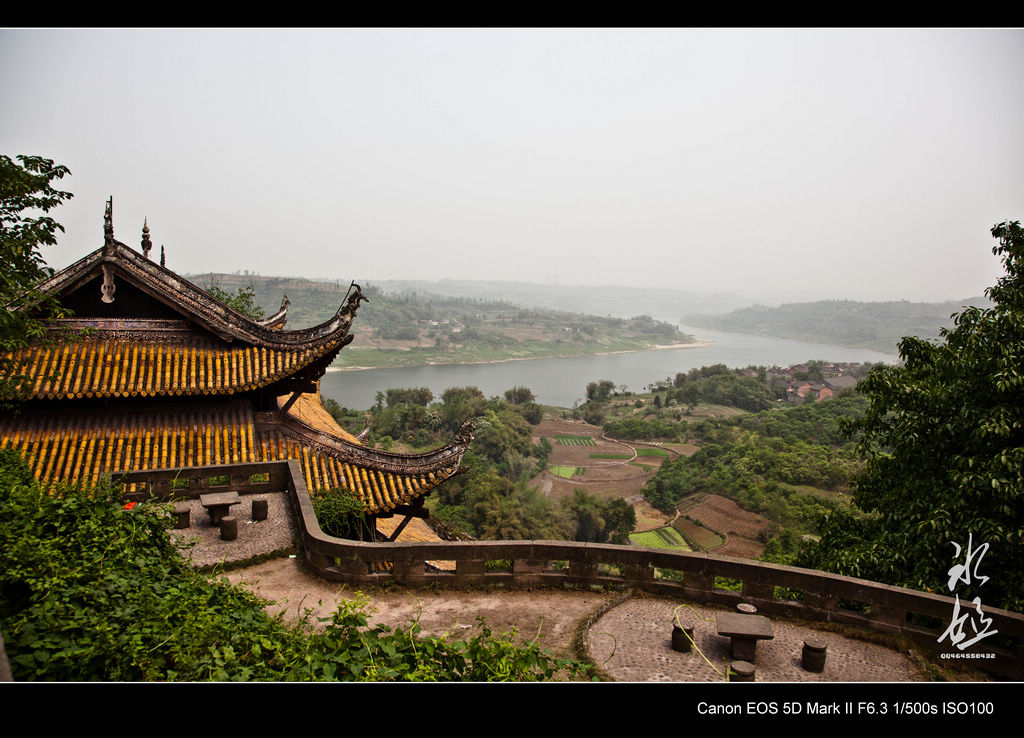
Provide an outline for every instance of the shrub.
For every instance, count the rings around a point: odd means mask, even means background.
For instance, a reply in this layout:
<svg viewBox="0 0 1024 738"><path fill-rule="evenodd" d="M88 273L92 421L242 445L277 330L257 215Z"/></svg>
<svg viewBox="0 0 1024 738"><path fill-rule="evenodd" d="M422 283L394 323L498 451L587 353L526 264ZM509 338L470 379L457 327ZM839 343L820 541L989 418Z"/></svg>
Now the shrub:
<svg viewBox="0 0 1024 738"><path fill-rule="evenodd" d="M361 539L361 532L365 518L365 512L362 502L354 492L342 488L338 488L322 493L313 499L313 506L317 521L324 533L338 538Z"/></svg>

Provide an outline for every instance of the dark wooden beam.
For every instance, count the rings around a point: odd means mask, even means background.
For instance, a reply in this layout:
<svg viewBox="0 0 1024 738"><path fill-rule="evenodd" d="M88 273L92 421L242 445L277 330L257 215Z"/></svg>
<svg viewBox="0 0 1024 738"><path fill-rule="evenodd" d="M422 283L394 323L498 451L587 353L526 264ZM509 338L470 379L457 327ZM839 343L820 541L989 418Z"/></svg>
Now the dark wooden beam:
<svg viewBox="0 0 1024 738"><path fill-rule="evenodd" d="M411 515L407 515L402 521L395 529L387 540L390 542L394 542L404 529L413 517Z"/></svg>
<svg viewBox="0 0 1024 738"><path fill-rule="evenodd" d="M280 413L283 414L287 413L288 410L294 403L302 393L301 391L294 391L284 405L280 409Z"/></svg>

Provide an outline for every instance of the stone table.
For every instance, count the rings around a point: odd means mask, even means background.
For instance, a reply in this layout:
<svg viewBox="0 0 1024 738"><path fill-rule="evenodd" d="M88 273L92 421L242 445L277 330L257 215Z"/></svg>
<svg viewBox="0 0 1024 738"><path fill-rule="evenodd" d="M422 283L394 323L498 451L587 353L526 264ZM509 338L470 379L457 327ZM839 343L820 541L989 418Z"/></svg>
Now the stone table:
<svg viewBox="0 0 1024 738"><path fill-rule="evenodd" d="M731 637L731 652L734 659L754 663L757 641L774 639L774 635L771 622L765 616L726 612L717 614L717 631L719 635Z"/></svg>

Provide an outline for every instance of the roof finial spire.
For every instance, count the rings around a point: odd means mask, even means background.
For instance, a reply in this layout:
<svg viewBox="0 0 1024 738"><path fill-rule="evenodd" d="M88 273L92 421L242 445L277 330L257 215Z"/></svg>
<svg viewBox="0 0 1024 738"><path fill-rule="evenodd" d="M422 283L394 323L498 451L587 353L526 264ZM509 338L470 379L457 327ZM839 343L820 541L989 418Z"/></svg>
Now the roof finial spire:
<svg viewBox="0 0 1024 738"><path fill-rule="evenodd" d="M165 250L164 245L161 245L161 250L160 265L161 267L165 267Z"/></svg>
<svg viewBox="0 0 1024 738"><path fill-rule="evenodd" d="M148 219L144 218L144 225L142 231L142 237L141 246L143 254L146 258L149 258L149 254L152 248L152 243L150 239L148 225Z"/></svg>
<svg viewBox="0 0 1024 738"><path fill-rule="evenodd" d="M113 235L112 212L112 196L110 196L105 206L104 223L104 238L105 242L112 242L114 237Z"/></svg>

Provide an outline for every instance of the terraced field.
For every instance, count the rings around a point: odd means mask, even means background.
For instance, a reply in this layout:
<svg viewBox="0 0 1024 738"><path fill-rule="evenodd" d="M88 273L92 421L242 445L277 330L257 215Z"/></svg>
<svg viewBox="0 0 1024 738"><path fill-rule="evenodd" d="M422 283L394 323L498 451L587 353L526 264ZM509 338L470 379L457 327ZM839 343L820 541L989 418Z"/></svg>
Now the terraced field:
<svg viewBox="0 0 1024 738"><path fill-rule="evenodd" d="M692 550L677 530L669 526L644 532L631 534L630 539L635 545L654 548L688 551Z"/></svg>
<svg viewBox="0 0 1024 738"><path fill-rule="evenodd" d="M579 466L555 465L549 465L549 471L550 471L560 477L566 478L570 478L574 476L581 476L585 475L587 471L587 467Z"/></svg>
<svg viewBox="0 0 1024 738"><path fill-rule="evenodd" d="M596 442L592 436L579 436L557 435L554 437L560 445L573 446L597 446Z"/></svg>
<svg viewBox="0 0 1024 738"><path fill-rule="evenodd" d="M766 538L772 529L771 523L761 516L742 509L731 500L721 495L699 493L685 498L677 508L680 516L674 525L700 548L721 554L745 558L758 558L763 550L762 538Z"/></svg>
<svg viewBox="0 0 1024 738"><path fill-rule="evenodd" d="M712 530L698 525L692 521L684 518L679 518L673 523L673 527L684 535L700 550L704 550L708 551L717 549L725 543L725 539Z"/></svg>

